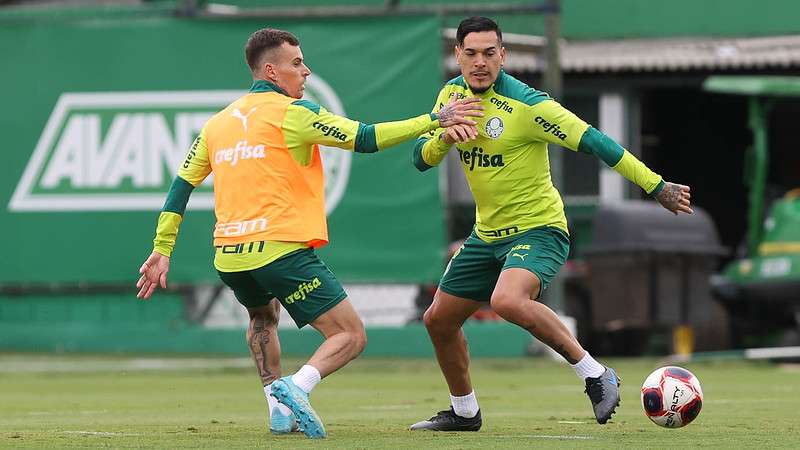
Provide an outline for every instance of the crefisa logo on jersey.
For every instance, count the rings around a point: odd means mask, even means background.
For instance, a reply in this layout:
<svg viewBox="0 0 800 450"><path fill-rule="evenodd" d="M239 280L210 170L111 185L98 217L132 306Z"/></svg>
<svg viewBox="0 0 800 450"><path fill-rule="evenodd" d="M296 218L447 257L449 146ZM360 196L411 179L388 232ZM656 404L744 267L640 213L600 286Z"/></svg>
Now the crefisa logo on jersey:
<svg viewBox="0 0 800 450"><path fill-rule="evenodd" d="M484 168L490 168L501 167L505 166L502 154L494 154L484 153L483 147L473 147L471 151L456 147L459 154L459 158L464 165L466 170L473 171L475 167Z"/></svg>
<svg viewBox="0 0 800 450"><path fill-rule="evenodd" d="M187 156L193 141L208 118L247 92L243 90L213 90L209 91L103 92L61 94L42 132L8 205L9 211L111 211L158 210L163 206L165 195L178 168ZM329 214L342 198L349 178L351 152L320 146L326 178L326 209ZM307 79L305 98L320 104L335 114L346 115L336 92L324 81L315 75ZM188 208L213 210L212 180L210 176L192 195ZM242 149L230 149L231 164L235 164L234 153L242 160L259 154L258 145L245 143Z"/></svg>
<svg viewBox="0 0 800 450"><path fill-rule="evenodd" d="M504 124L502 120L498 117L493 117L488 120L485 127L485 131L487 135L491 138L495 139L499 137L503 133L504 129Z"/></svg>

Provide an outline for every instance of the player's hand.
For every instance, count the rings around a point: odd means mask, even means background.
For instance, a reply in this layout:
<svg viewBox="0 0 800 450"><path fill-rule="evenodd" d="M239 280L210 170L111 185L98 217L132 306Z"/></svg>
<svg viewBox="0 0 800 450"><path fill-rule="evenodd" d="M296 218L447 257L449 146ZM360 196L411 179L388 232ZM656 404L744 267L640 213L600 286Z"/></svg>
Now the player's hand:
<svg viewBox="0 0 800 450"><path fill-rule="evenodd" d="M690 206L691 204L690 199L691 195L689 186L682 185L670 182L666 182L663 188L656 196L656 200L666 209L677 215L681 212L692 215L693 211Z"/></svg>
<svg viewBox="0 0 800 450"><path fill-rule="evenodd" d="M138 271L141 275L135 286L139 289L137 298L145 300L149 298L159 285L165 289L167 280L167 274L169 270L170 262L170 258L153 251Z"/></svg>
<svg viewBox="0 0 800 450"><path fill-rule="evenodd" d="M475 139L479 136L477 129L474 125L458 124L446 128L444 132L441 136L441 138L446 144L451 145L455 143L461 143L470 141Z"/></svg>
<svg viewBox="0 0 800 450"><path fill-rule="evenodd" d="M470 97L451 101L437 112L440 127L449 127L458 124L475 125L474 121L467 117L483 117L483 107L481 103L481 99L477 97Z"/></svg>

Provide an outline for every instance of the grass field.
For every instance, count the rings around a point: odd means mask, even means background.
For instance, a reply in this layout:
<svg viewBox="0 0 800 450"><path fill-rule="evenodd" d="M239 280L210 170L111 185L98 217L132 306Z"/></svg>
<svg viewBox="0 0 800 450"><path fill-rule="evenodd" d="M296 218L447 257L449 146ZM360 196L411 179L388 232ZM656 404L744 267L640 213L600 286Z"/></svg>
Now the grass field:
<svg viewBox="0 0 800 450"><path fill-rule="evenodd" d="M266 429L266 407L255 372L246 359L140 358L86 356L0 355L0 448L76 448L97 447L120 448L344 448L348 449L413 448L687 448L694 447L735 448L800 448L800 367L762 363L730 362L685 364L701 379L705 396L704 408L697 420L681 430L660 429L642 415L638 390L643 379L659 363L651 359L610 360L623 379L621 408L613 421L604 426L596 424L581 385L570 368L546 359L529 358L473 361L473 378L485 423L479 433L438 433L406 431L409 424L428 417L447 405L447 392L434 360L359 360L325 380L313 393L312 402L325 421L329 436L325 441L311 441L296 433L290 436L271 436ZM294 370L300 361L289 361L284 367Z"/></svg>

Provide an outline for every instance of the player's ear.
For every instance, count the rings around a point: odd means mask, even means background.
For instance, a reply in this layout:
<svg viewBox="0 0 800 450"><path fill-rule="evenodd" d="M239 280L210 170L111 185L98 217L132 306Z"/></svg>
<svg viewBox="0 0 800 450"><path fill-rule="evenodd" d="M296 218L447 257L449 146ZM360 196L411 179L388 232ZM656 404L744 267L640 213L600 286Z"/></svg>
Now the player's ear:
<svg viewBox="0 0 800 450"><path fill-rule="evenodd" d="M455 45L454 48L454 52L456 60L457 63L460 64L460 61L462 49L457 45Z"/></svg>
<svg viewBox="0 0 800 450"><path fill-rule="evenodd" d="M273 64L266 61L263 65L263 73L265 78L269 80L274 82L277 81L277 73Z"/></svg>

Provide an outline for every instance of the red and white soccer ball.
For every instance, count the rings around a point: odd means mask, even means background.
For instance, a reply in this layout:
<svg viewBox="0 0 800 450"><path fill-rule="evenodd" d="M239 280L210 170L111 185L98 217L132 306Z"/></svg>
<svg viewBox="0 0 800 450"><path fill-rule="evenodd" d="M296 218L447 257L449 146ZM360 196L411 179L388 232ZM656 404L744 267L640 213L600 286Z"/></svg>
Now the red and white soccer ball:
<svg viewBox="0 0 800 450"><path fill-rule="evenodd" d="M683 368L674 366L667 366L655 370L646 378L641 389L641 399L645 415L657 425L668 428L677 428L685 426L694 420L702 409L703 395L699 381L691 372Z"/></svg>

